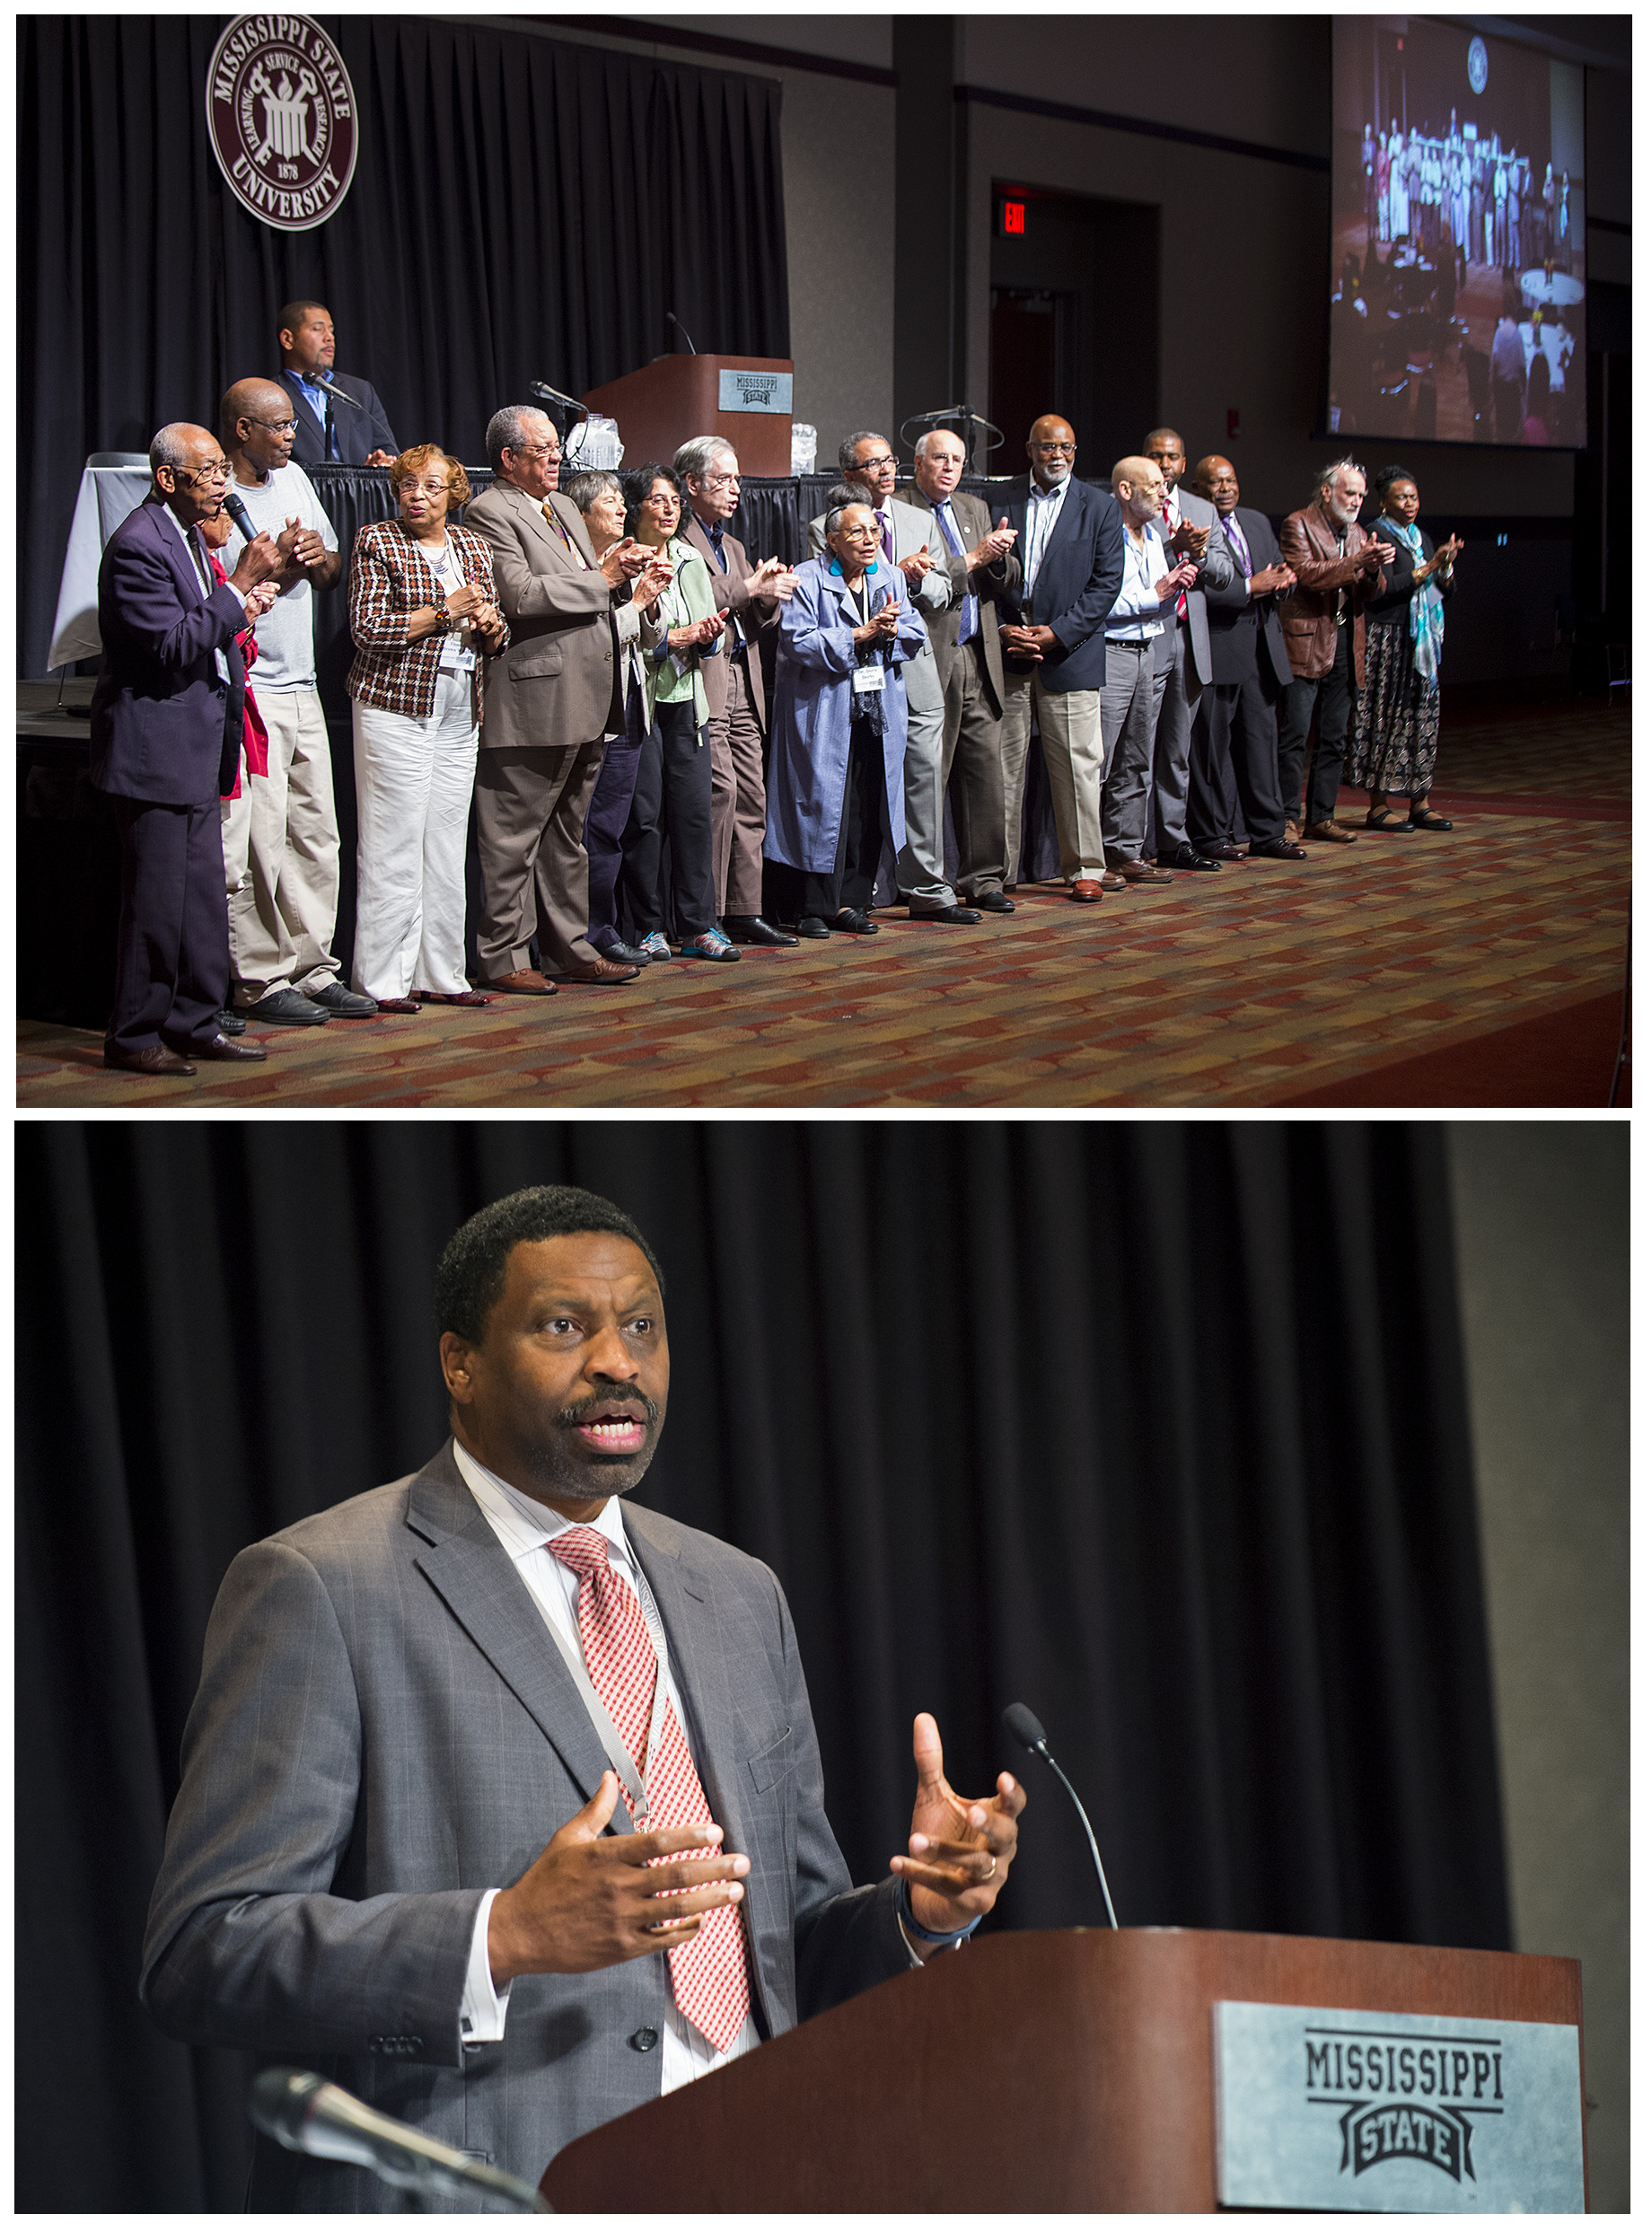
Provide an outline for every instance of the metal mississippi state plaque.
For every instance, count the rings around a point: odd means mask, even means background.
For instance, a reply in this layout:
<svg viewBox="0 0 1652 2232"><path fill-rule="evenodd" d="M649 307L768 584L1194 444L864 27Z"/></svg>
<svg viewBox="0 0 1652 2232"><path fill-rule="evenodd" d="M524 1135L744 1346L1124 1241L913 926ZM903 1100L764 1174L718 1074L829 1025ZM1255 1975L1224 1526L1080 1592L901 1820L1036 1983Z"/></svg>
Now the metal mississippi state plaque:
<svg viewBox="0 0 1652 2232"><path fill-rule="evenodd" d="M317 227L337 211L351 184L357 154L358 118L351 83L337 46L312 19L296 14L257 14L234 18L217 43L206 76L206 102L209 138L226 182L250 213L273 228L294 232Z"/></svg>
<svg viewBox="0 0 1652 2232"><path fill-rule="evenodd" d="M1582 2212L1584 2199L1579 2042L1575 2026L1227 2002L1213 2007L1217 2198L1227 2207L1428 2212Z"/></svg>
<svg viewBox="0 0 1652 2232"><path fill-rule="evenodd" d="M789 416L792 409L793 374L720 367L718 371L718 412L759 412Z"/></svg>

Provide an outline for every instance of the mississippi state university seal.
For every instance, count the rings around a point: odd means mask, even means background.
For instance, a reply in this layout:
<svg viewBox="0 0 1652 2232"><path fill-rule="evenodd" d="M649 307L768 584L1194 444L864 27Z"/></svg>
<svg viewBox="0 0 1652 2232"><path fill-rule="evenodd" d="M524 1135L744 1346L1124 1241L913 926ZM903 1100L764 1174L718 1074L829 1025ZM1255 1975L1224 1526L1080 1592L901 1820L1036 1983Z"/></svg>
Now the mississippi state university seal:
<svg viewBox="0 0 1652 2232"><path fill-rule="evenodd" d="M357 111L349 78L338 48L314 21L303 15L261 14L239 17L225 30L212 57L205 91L208 128L215 153L226 181L248 211L273 228L294 232L314 228L337 212L352 181L358 145Z"/></svg>

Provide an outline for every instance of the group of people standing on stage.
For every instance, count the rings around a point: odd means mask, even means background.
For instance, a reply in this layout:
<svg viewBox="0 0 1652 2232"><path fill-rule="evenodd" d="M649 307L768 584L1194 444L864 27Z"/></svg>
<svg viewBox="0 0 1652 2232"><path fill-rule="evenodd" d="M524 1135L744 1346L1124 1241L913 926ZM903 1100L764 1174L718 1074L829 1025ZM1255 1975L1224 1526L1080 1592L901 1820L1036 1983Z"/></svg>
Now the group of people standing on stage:
<svg viewBox="0 0 1652 2232"><path fill-rule="evenodd" d="M1366 218L1376 242L1408 241L1432 254L1443 247L1455 248L1469 263L1519 270L1552 261L1556 268L1570 273L1581 249L1569 172L1563 168L1558 181L1551 161L1539 182L1532 160L1511 145L1505 151L1496 132L1480 138L1472 124L1460 127L1454 108L1446 135L1433 135L1427 125L1403 132L1394 118L1386 135L1367 122L1361 146Z"/></svg>
<svg viewBox="0 0 1652 2232"><path fill-rule="evenodd" d="M1305 839L1351 843L1333 812L1348 731L1374 828L1449 829L1430 808L1441 617L1458 545L1432 549L1409 473L1378 477L1384 513L1374 539L1358 527L1364 474L1344 459L1276 540L1223 457L1204 458L1187 489L1182 437L1161 427L1099 488L1076 479L1074 429L1051 414L1030 431L1027 473L996 509L961 489L964 444L944 427L920 439L906 488L883 435L851 435L804 560L751 559L728 526L740 497L739 457L712 435L626 471L581 470L564 488L558 432L540 410L507 405L486 429L493 484L474 496L461 464L435 443L398 449L372 388L331 375L331 323L316 303L283 312L284 377L238 381L222 399L219 430L174 424L154 436L150 496L109 541L99 584L105 663L92 705L93 779L118 799L124 857L119 981L105 1061L147 1074L192 1074L196 1060L262 1060L246 1024L301 1025L633 981L659 961L734 962L743 948L873 934L874 885L886 853L910 918L961 927L1015 910L1030 738L1036 723L1050 781L1062 879L1075 902L1244 859L1305 859ZM359 889L350 987L333 957L339 837L314 659L312 599L340 583L339 540L294 451L338 456L338 396L359 398L348 448L389 461L397 514L358 532L348 565ZM475 981L466 972L465 841L474 809L481 882ZM943 830L949 800L958 861L949 879ZM773 703L760 652L773 638Z"/></svg>

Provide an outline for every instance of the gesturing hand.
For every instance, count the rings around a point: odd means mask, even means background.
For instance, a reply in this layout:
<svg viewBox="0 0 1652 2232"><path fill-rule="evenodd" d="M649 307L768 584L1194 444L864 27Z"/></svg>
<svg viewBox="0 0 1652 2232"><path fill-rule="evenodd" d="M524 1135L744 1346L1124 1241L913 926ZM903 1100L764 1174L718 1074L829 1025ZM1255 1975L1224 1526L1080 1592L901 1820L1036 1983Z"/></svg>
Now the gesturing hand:
<svg viewBox="0 0 1652 2232"><path fill-rule="evenodd" d="M699 1933L700 1915L742 1901L748 1859L706 1849L720 1846L723 1832L718 1826L679 1827L616 1837L602 1835L620 1797L620 1779L610 1769L588 1804L560 1829L514 1885L497 1893L490 1911L488 1934L489 1963L496 1987L523 1973L578 1973L594 1971L685 1942Z"/></svg>
<svg viewBox="0 0 1652 2232"><path fill-rule="evenodd" d="M932 1715L921 1712L914 1721L913 1751L918 1777L908 1857L892 1857L891 1869L905 1879L915 1920L925 1929L940 1931L961 1930L995 1904L1016 1851L1018 1818L1026 1803L1025 1793L1011 1773L1000 1773L995 1793L989 1799L971 1801L958 1798L945 1777L939 1729Z"/></svg>
<svg viewBox="0 0 1652 2232"><path fill-rule="evenodd" d="M898 562L909 588L915 588L921 584L930 568L927 541L918 550Z"/></svg>

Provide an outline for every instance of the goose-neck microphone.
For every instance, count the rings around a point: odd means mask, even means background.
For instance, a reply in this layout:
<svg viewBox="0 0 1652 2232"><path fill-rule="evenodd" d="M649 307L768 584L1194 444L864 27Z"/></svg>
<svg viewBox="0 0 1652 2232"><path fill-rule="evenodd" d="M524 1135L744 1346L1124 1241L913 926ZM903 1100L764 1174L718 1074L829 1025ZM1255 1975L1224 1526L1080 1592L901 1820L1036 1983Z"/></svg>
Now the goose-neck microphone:
<svg viewBox="0 0 1652 2232"><path fill-rule="evenodd" d="M1117 1931L1118 1924L1094 1830L1076 1790L1051 1753L1042 1726L1026 1705L1016 1701L1006 1708L1000 1718L1009 1735L1030 1753L1042 1760L1057 1776L1078 1814L1085 1829L1111 1927Z"/></svg>

